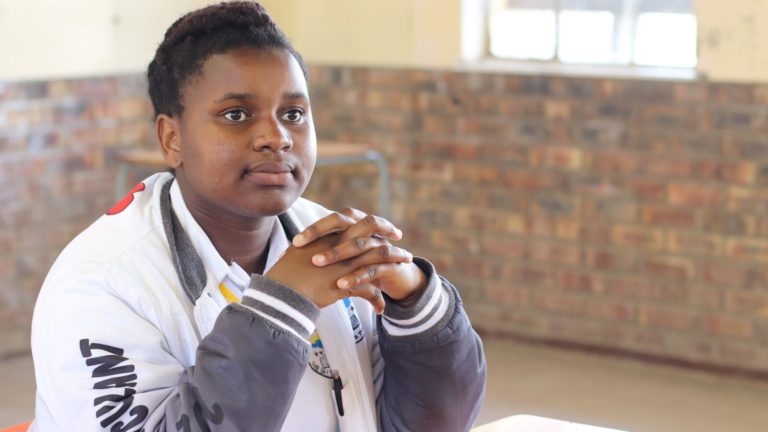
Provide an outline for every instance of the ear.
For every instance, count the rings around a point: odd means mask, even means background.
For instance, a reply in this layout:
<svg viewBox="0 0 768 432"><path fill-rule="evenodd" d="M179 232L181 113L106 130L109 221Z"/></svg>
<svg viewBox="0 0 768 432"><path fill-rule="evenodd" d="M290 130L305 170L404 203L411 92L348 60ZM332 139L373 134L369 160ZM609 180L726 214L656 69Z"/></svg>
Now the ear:
<svg viewBox="0 0 768 432"><path fill-rule="evenodd" d="M170 167L176 169L182 165L182 154L180 144L180 129L179 124L176 118L163 114L159 114L156 119L155 124L157 136L166 164Z"/></svg>

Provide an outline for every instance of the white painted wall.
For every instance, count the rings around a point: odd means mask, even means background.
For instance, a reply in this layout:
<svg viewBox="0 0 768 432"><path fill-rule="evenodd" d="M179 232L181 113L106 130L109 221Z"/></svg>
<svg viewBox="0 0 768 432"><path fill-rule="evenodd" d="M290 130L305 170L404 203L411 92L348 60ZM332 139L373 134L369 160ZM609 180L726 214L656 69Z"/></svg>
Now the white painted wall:
<svg viewBox="0 0 768 432"><path fill-rule="evenodd" d="M263 0L262 2L308 62L323 64L361 64L395 66L437 67L452 67L459 64L461 52L461 0Z"/></svg>
<svg viewBox="0 0 768 432"><path fill-rule="evenodd" d="M699 45L700 59L699 71L710 80L715 81L768 82L768 1L760 0L696 0L695 4L699 25Z"/></svg>
<svg viewBox="0 0 768 432"><path fill-rule="evenodd" d="M205 0L0 0L0 80L25 80L106 75L144 71L167 27L183 13L209 3ZM264 4L309 63L440 68L451 68L478 56L477 43L483 37L467 33L480 31L483 26L469 25L462 18L462 9L466 10L483 0L263 0ZM768 82L768 0L697 0L695 4L700 25L699 72L708 79L718 81Z"/></svg>
<svg viewBox="0 0 768 432"><path fill-rule="evenodd" d="M199 0L0 0L0 80L29 80L62 77L74 77L136 72L145 70L166 28L185 11L209 3Z"/></svg>

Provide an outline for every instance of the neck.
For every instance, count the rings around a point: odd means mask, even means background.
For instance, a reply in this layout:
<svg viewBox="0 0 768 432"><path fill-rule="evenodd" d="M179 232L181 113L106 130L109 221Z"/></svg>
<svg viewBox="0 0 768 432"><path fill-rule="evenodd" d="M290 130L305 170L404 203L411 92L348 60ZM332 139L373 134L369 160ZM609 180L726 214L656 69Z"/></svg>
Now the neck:
<svg viewBox="0 0 768 432"><path fill-rule="evenodd" d="M189 206L189 211L207 235L220 256L228 263L235 262L249 274L262 274L266 265L269 242L274 224L279 222L276 216L261 217L250 220L247 225L230 223L192 206Z"/></svg>

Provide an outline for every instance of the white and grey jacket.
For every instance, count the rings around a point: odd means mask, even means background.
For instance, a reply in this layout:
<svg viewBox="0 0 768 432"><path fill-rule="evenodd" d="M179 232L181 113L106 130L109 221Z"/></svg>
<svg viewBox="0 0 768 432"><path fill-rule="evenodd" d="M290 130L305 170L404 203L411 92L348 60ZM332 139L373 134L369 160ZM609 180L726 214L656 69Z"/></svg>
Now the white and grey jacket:
<svg viewBox="0 0 768 432"><path fill-rule="evenodd" d="M220 294L215 276L203 264L167 201L172 175L162 172L143 181L119 205L80 234L59 256L45 280L36 305L31 334L37 384L36 415L31 431L280 431L288 415L301 415L301 406L293 406L311 352L307 337L318 327L328 360L341 376L344 415L337 414L340 431L462 431L470 429L479 411L485 387L486 366L481 343L465 315L457 290L424 259L415 260L428 277L428 288L415 305L404 308L388 300L383 317L375 315L368 301L352 298L360 328L351 328L349 310L341 301L321 309L290 288L255 274L240 303L229 304ZM280 219L287 233L295 233L328 214L328 210L301 198Z"/></svg>

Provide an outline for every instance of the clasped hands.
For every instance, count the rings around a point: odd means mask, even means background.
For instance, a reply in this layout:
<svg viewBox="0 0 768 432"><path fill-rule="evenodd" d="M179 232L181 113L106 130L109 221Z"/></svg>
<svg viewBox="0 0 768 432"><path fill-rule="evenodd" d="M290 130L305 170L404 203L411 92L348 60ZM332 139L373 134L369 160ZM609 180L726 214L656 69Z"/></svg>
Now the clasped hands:
<svg viewBox="0 0 768 432"><path fill-rule="evenodd" d="M274 266L266 273L266 277L281 283L299 292L321 308L331 304L342 298L357 296L370 302L378 315L382 313L385 305L382 291L394 300L407 303L420 295L427 283L426 275L413 262L413 254L390 243L402 239L402 232L386 219L354 209L346 208L340 212L332 214L318 221L296 236L286 252Z"/></svg>

